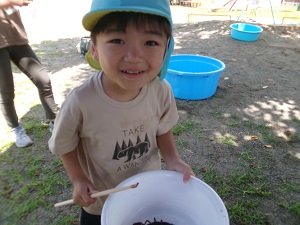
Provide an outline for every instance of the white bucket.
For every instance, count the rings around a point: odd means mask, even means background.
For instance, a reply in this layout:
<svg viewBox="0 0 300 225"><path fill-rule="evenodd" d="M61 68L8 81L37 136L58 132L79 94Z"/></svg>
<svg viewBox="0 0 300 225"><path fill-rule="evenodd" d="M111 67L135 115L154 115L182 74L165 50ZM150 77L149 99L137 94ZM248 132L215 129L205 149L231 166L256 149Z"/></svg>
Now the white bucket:
<svg viewBox="0 0 300 225"><path fill-rule="evenodd" d="M139 183L138 187L124 191L111 194L107 199L102 210L101 225L132 225L139 222L144 224L147 220L151 222L157 221L161 221L176 225L229 225L229 220L227 211L223 202L216 192L209 186L198 178L192 177L187 184L183 183L183 175L177 172L165 170L160 170L141 173L127 179L118 185L118 187L128 186Z"/></svg>

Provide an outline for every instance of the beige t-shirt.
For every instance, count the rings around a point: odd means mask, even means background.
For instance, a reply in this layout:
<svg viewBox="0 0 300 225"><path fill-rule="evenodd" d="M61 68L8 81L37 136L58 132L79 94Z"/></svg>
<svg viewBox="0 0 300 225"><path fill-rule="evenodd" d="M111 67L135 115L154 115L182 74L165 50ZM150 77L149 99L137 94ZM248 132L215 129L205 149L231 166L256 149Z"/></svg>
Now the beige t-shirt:
<svg viewBox="0 0 300 225"><path fill-rule="evenodd" d="M28 44L28 40L26 32L23 23L22 23L19 11L16 11L10 15L3 9L0 9L0 49L3 48L16 45L21 45Z"/></svg>
<svg viewBox="0 0 300 225"><path fill-rule="evenodd" d="M141 172L161 169L161 162L155 137L164 134L170 130L177 122L178 118L178 114L175 101L169 84L165 81L160 82L158 77L145 86L134 100L127 102L118 102L107 96L103 90L100 79L102 72L92 77L79 87L75 88L69 95L63 104L55 122L55 128L49 143L50 150L55 154L59 155L64 154L73 150L78 146L78 154L81 165L87 176L91 179L98 191L102 191L108 189L113 188L127 178ZM100 216L102 208L104 202L99 200L94 204L84 209L89 213Z"/></svg>

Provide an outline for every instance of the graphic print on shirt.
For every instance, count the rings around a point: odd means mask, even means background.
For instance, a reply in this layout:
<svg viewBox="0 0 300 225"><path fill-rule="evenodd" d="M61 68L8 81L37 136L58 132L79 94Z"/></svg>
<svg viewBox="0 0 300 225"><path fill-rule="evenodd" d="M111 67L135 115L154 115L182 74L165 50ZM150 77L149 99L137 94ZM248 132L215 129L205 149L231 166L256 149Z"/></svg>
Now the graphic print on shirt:
<svg viewBox="0 0 300 225"><path fill-rule="evenodd" d="M129 140L128 146L123 140L122 146L121 148L119 144L117 141L113 157L114 160L119 160L124 158L125 162L133 161L134 160L140 158L144 155L149 151L150 143L147 134L145 135L145 139L143 142L138 135L137 140L135 146L132 142L132 140Z"/></svg>

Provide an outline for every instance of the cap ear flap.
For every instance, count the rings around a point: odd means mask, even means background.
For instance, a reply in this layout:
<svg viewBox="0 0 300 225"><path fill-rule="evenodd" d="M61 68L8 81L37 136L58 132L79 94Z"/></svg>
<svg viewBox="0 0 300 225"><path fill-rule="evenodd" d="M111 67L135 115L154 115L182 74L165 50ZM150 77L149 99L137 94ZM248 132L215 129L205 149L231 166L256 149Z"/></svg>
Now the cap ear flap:
<svg viewBox="0 0 300 225"><path fill-rule="evenodd" d="M164 79L167 73L170 59L172 53L174 49L174 40L173 36L171 36L168 41L168 43L165 54L163 63L160 73L157 75L159 76L161 81Z"/></svg>
<svg viewBox="0 0 300 225"><path fill-rule="evenodd" d="M91 44L90 48L86 55L85 56L86 60L91 67L97 70L101 70L101 67L99 61L99 57L96 49L94 44Z"/></svg>

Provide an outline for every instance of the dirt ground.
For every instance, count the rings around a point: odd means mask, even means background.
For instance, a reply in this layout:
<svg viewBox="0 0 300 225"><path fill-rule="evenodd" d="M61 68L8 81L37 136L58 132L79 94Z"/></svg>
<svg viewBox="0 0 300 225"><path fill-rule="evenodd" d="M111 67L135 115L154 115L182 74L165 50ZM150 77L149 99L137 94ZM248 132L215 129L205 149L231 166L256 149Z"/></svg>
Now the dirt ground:
<svg viewBox="0 0 300 225"><path fill-rule="evenodd" d="M285 27L268 25L261 25L264 30L256 42L243 42L235 40L230 37L230 24L235 21L219 21L206 21L188 24L184 23L177 23L174 30L175 46L174 54L197 54L217 58L225 63L226 69L221 75L215 95L210 99L195 101L177 100L178 108L180 115L180 122L188 120L197 123L197 130L202 133L201 139L190 133L184 136L187 143L184 147L179 147L180 153L187 162L199 168L207 167L210 163L216 165L220 174L224 174L232 168L240 166L237 155L246 149L262 149L267 143L260 139L259 134L245 131L245 127L229 127L228 124L234 116L246 121L268 124L279 139L282 140L281 145L271 148L273 158L266 172L275 186L278 180L286 179L300 187L300 142L289 144L289 139L292 134L299 134L299 123L294 122L300 120L300 31L299 27ZM84 33L81 29L77 34L73 31L63 37L38 43L40 36L33 38L33 31L39 30L36 24L29 33L32 38L33 46L39 55L43 63L48 70L51 77L57 103L61 104L69 91L75 86L80 84L95 71L89 68L84 59L77 51L75 47ZM268 208L268 224L277 225L296 225L300 221L273 204L269 204L271 200L267 200L261 208ZM218 138L228 136L236 138L235 147L228 147L217 143ZM297 191L290 197L300 202L300 195ZM259 160L264 160L257 151L252 153ZM255 142L251 141L251 136L258 135L259 140ZM2 119L0 127L4 127Z"/></svg>
<svg viewBox="0 0 300 225"><path fill-rule="evenodd" d="M225 63L226 69L221 75L216 93L212 98L199 101L191 101L177 100L178 108L181 114L181 120L192 120L197 121L201 135L200 139L195 138L195 135L186 135L183 139L188 141L187 147L181 148L180 152L188 162L201 168L212 164L218 168L219 173L225 175L231 170L242 165L238 156L241 152L251 149L251 153L256 159L256 165L269 165L266 173L274 187L278 181L286 179L295 183L299 188L300 182L300 145L299 141L293 145L289 144L290 133L299 133L299 124L293 122L294 118L300 119L300 96L299 92L300 78L300 44L299 40L300 30L295 28L285 27L262 26L264 31L256 42L241 42L231 38L229 27L232 21L207 21L188 25L180 25L175 29L176 49L173 54L198 54L217 58ZM266 158L258 151L268 144L259 137L259 141L252 142L251 137L259 135L256 131L250 132L243 127L231 125L235 123L231 118L238 117L246 121L252 121L258 124L266 124L272 128L274 133L284 144L272 148L273 162L265 162ZM297 225L299 220L292 218L273 203L266 201L261 210L268 208L268 224L290 224ZM229 148L218 144L217 139L227 137L234 137L236 141L235 147ZM291 197L299 200L300 195L298 191Z"/></svg>

